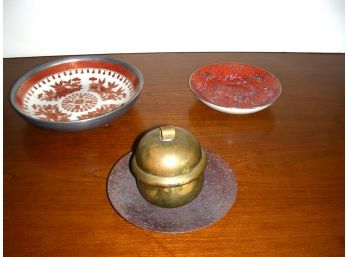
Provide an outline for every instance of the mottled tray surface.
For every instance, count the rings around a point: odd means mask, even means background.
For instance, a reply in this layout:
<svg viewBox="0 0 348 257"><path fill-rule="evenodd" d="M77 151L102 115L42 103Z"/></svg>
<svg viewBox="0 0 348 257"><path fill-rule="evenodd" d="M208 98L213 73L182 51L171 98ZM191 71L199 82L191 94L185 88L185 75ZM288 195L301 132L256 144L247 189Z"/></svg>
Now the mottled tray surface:
<svg viewBox="0 0 348 257"><path fill-rule="evenodd" d="M207 154L208 162L204 175L205 179L203 188L199 196L190 203L181 207L175 208L163 208L155 206L143 199L137 188L135 179L129 169L129 159L133 153L129 153L120 160L117 163L110 172L107 183L107 189L110 202L118 213L129 222L144 229L164 233L177 233L193 231L209 226L225 216L232 206L236 197L237 187L236 179L232 170L223 160L205 148Z"/></svg>

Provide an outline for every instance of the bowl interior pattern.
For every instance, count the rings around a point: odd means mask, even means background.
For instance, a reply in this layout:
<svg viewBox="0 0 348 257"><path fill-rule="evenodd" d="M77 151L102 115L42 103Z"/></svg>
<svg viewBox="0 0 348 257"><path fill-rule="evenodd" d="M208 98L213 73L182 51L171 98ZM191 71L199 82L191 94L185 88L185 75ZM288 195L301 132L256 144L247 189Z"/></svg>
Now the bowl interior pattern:
<svg viewBox="0 0 348 257"><path fill-rule="evenodd" d="M197 97L212 104L223 107L232 108L242 108L249 109L268 105L274 102L281 92L281 84L277 78L266 70L251 65L234 63L218 63L202 67L197 70L191 75L189 83L192 91Z"/></svg>
<svg viewBox="0 0 348 257"><path fill-rule="evenodd" d="M36 119L55 122L68 122L82 120L96 117L117 109L127 103L140 89L138 85L138 78L131 70L119 64L100 60L78 60L51 66L35 73L29 77L21 84L16 93L15 98L15 105L21 112L30 117Z"/></svg>

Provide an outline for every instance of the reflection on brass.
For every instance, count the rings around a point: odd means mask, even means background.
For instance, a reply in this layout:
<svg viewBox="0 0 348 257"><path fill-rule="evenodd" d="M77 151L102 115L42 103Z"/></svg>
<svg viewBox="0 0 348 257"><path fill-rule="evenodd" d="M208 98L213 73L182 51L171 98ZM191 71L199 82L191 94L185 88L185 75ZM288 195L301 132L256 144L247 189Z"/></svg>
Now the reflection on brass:
<svg viewBox="0 0 348 257"><path fill-rule="evenodd" d="M190 133L182 128L167 126L155 129L147 133L140 141L131 162L131 168L137 180L138 189L143 197L150 202L155 205L163 207L176 207L184 205L193 200L200 192L202 188L204 178L203 173L206 166L206 154L195 137Z"/></svg>

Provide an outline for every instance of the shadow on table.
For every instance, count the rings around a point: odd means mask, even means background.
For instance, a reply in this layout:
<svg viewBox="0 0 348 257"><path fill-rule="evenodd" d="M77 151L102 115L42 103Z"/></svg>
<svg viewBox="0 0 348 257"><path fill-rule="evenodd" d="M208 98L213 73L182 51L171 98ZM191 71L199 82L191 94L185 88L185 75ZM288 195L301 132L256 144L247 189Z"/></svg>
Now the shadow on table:
<svg viewBox="0 0 348 257"><path fill-rule="evenodd" d="M211 127L219 127L222 129L227 126L237 133L240 132L253 132L257 131L267 133L272 132L276 126L277 117L271 107L256 113L239 115L235 114L229 114L217 111L208 107L200 102L196 101L189 110L189 121L193 127L200 127L204 126Z"/></svg>

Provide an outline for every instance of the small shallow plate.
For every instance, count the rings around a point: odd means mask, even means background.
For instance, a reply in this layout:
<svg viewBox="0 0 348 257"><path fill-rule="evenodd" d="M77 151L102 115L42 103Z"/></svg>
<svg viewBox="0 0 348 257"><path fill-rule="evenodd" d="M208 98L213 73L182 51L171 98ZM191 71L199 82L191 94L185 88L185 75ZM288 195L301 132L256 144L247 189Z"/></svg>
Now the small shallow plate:
<svg viewBox="0 0 348 257"><path fill-rule="evenodd" d="M172 208L164 208L156 206L145 200L141 195L137 187L136 180L129 168L129 162L133 152L128 153L117 162L109 174L107 181L107 191L110 202L114 208L125 220L138 227L148 230L163 233L180 233L189 232L201 229L211 225L224 217L232 207L235 201L237 193L237 183L235 175L232 168L224 160L214 153L207 149L205 149L207 156L207 165L204 174L204 182L202 190L198 196L191 202L183 206Z"/></svg>
<svg viewBox="0 0 348 257"><path fill-rule="evenodd" d="M281 85L278 79L271 73L261 68L246 64L242 64L231 62L217 63L201 67L192 73L189 80L189 86L198 99L208 106L219 111L232 114L248 114L263 110L275 102L281 93Z"/></svg>
<svg viewBox="0 0 348 257"><path fill-rule="evenodd" d="M135 102L143 87L143 78L141 72L134 66L119 60L99 57L78 57L76 58L67 58L47 63L39 66L24 74L14 85L11 90L10 99L12 105L19 115L29 122L37 126L57 130L75 131L88 129L102 126L110 122L122 114Z"/></svg>

